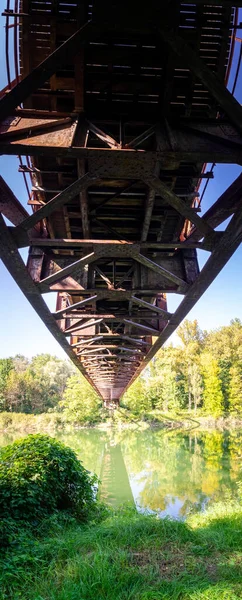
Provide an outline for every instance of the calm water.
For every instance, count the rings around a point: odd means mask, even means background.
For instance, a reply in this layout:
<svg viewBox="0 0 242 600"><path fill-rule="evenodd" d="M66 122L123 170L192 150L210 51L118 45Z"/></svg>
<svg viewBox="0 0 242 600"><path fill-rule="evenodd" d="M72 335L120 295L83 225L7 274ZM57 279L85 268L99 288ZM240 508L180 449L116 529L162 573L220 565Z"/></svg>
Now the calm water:
<svg viewBox="0 0 242 600"><path fill-rule="evenodd" d="M220 432L204 432L196 430L179 432L159 430L108 432L93 430L82 430L69 434L58 434L58 438L75 450L86 468L96 473L101 480L100 494L102 499L115 506L128 501L134 503L140 511L154 512L162 516L170 515L174 518L183 519L192 511L204 510L207 505L232 497L236 498L238 491L238 482L242 482L242 431ZM13 437L1 436L0 446L13 441Z"/></svg>

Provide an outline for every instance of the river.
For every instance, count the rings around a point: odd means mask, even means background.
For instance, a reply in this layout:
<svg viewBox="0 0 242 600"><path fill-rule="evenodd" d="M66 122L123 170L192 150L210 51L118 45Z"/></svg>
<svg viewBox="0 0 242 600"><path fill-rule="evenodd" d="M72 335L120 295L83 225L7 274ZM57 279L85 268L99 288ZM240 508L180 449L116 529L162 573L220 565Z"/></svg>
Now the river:
<svg viewBox="0 0 242 600"><path fill-rule="evenodd" d="M97 429L85 429L54 436L75 450L87 469L97 474L101 481L99 492L100 498L115 507L127 501L136 506L139 511L159 514L160 517L170 516L177 519L185 519L191 512L204 510L207 505L238 496L238 485L242 480L242 431L235 430L222 432L218 431L202 431L198 429L191 431L160 430L160 429L109 431L101 431ZM18 436L2 436L0 438L0 446L10 442Z"/></svg>

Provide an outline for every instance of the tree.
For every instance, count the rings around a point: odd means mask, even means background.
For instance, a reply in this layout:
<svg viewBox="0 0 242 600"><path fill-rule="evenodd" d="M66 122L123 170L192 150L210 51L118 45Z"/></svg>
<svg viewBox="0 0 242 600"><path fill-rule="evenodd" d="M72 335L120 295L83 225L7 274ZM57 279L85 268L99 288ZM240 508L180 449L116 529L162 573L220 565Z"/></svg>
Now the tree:
<svg viewBox="0 0 242 600"><path fill-rule="evenodd" d="M202 389L202 379L200 371L200 355L203 349L206 333L199 328L197 320L192 322L185 320L182 325L178 328L177 332L183 344L183 372L186 383L185 388L187 392L188 402L188 410L191 411L193 404L195 413L198 405L201 401Z"/></svg>
<svg viewBox="0 0 242 600"><path fill-rule="evenodd" d="M215 417L222 415L223 411L223 397L221 383L219 376L220 370L219 371L218 361L214 359L212 355L208 353L204 353L202 357L202 361L204 384L203 403L203 407L206 413L211 415Z"/></svg>
<svg viewBox="0 0 242 600"><path fill-rule="evenodd" d="M98 422L100 415L99 410L102 402L95 391L81 374L77 374L70 377L67 382L66 388L64 392L63 399L59 404L67 420L73 423L93 423Z"/></svg>
<svg viewBox="0 0 242 600"><path fill-rule="evenodd" d="M138 415L141 415L148 411L152 409L152 405L147 389L147 385L145 380L143 376L137 378L131 386L124 395L122 402L125 406Z"/></svg>
<svg viewBox="0 0 242 600"><path fill-rule="evenodd" d="M199 328L198 321L196 320L193 321L185 320L179 327L177 330L177 334L178 336L181 340L184 346L192 342L196 343L198 346L202 347L207 334Z"/></svg>
<svg viewBox="0 0 242 600"><path fill-rule="evenodd" d="M0 409L2 410L6 410L6 389L8 377L10 373L14 368L13 359L11 358L3 358L5 359L0 359Z"/></svg>
<svg viewBox="0 0 242 600"><path fill-rule="evenodd" d="M152 401L152 406L166 412L179 409L181 406L182 399L181 394L181 378L179 378L180 371L179 370L180 366L179 361L179 349L168 346L167 348L163 348L158 354L153 363L151 372L153 376L149 382L148 389L148 394Z"/></svg>
<svg viewBox="0 0 242 600"><path fill-rule="evenodd" d="M189 380L191 397L192 397L194 406L194 410L195 414L197 412L197 408L200 404L202 400L203 388L202 382L202 378L198 364L195 362L190 366L189 373Z"/></svg>
<svg viewBox="0 0 242 600"><path fill-rule="evenodd" d="M17 373L24 372L27 368L29 364L29 361L24 355L18 354L13 358L13 362L14 368Z"/></svg>
<svg viewBox="0 0 242 600"><path fill-rule="evenodd" d="M229 395L230 391L231 369L236 362L242 362L242 322L238 319L233 319L228 326L223 326L216 330L210 332L207 337L205 343L205 350L209 352L218 362L220 370L220 377L222 385L222 390L224 398L225 408L229 410Z"/></svg>
<svg viewBox="0 0 242 600"><path fill-rule="evenodd" d="M242 367L241 363L237 362L230 368L230 377L229 402L229 411L232 413L242 413Z"/></svg>

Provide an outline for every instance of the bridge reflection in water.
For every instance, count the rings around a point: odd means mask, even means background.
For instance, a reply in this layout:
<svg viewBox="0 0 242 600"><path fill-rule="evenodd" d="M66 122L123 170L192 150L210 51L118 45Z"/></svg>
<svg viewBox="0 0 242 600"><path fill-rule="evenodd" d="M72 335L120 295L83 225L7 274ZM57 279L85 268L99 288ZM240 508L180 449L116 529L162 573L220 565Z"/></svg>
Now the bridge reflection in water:
<svg viewBox="0 0 242 600"><path fill-rule="evenodd" d="M115 445L115 442L108 442L105 446L105 451L103 457L100 476L101 482L99 494L101 499L114 507L127 502L134 504L134 500L129 479L124 460L120 444Z"/></svg>
<svg viewBox="0 0 242 600"><path fill-rule="evenodd" d="M127 502L136 506L139 511L157 514L161 517L169 516L183 520L192 511L202 511L204 507L224 500L229 497L234 498L238 496L242 478L242 431L208 431L192 430L174 431L155 430L137 431L125 430L117 432L100 431L94 430L80 430L73 434L61 434L60 439L75 450L86 468L97 474L101 481L99 492L100 499L114 507Z"/></svg>
<svg viewBox="0 0 242 600"><path fill-rule="evenodd" d="M139 430L103 431L95 429L81 429L73 433L59 434L58 438L68 446L72 447L87 469L98 476L101 481L99 492L100 499L114 507L124 503L134 504L139 511L156 514L161 517L169 516L178 519L185 519L189 513L201 511L206 507L218 502L222 502L229 498L234 499L241 497L242 481L242 430L221 431L181 430L177 431L151 430ZM15 440L18 435L6 436L0 436L0 447Z"/></svg>

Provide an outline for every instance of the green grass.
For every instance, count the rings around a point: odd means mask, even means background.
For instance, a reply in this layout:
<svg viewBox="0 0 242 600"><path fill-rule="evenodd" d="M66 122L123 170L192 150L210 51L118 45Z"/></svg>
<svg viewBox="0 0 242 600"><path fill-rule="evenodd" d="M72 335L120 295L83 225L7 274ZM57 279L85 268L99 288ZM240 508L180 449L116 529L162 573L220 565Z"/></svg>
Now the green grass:
<svg viewBox="0 0 242 600"><path fill-rule="evenodd" d="M107 515L101 522L88 525L77 525L75 521L53 519L44 525L37 535L21 533L18 539L0 560L0 600L179 600L242 600L242 510L239 506L231 504L225 507L218 506L204 515L193 516L186 524L166 519L161 521L154 517L138 515L134 510L126 508Z"/></svg>

